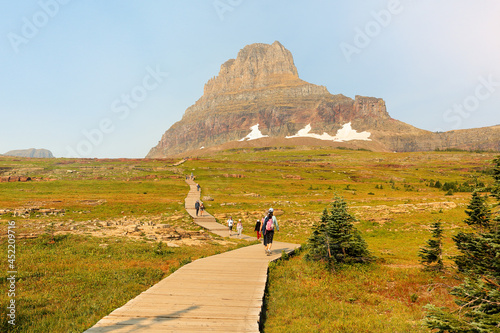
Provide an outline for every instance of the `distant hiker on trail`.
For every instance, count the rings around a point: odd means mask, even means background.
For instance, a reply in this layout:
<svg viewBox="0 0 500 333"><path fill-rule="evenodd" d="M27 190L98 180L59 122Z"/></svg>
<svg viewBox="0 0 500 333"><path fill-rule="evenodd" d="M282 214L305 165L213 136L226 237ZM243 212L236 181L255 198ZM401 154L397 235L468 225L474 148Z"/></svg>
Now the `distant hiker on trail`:
<svg viewBox="0 0 500 333"><path fill-rule="evenodd" d="M195 179L194 178L194 176L192 172L191 174L191 180Z"/></svg>
<svg viewBox="0 0 500 333"><path fill-rule="evenodd" d="M261 221L259 220L258 219L255 225L254 230L257 234L257 240L259 240L261 236L260 229L261 231Z"/></svg>
<svg viewBox="0 0 500 333"><path fill-rule="evenodd" d="M265 252L268 256L271 255L271 250L273 239L274 233L274 229L278 230L279 232L279 228L278 223L276 218L273 214L274 211L273 208L270 208L262 226L262 232L264 240Z"/></svg>
<svg viewBox="0 0 500 333"><path fill-rule="evenodd" d="M196 184L197 188L197 191L200 191L200 187L201 188L199 184Z"/></svg>
<svg viewBox="0 0 500 333"><path fill-rule="evenodd" d="M233 235L232 234L232 230L234 222L231 216L230 216L228 220L227 220L229 231L229 236Z"/></svg>
<svg viewBox="0 0 500 333"><path fill-rule="evenodd" d="M238 237L241 238L241 236L243 228L242 223L240 218L238 221L237 227Z"/></svg>
<svg viewBox="0 0 500 333"><path fill-rule="evenodd" d="M200 203L198 199L195 203L196 216L198 216L198 214L200 207Z"/></svg>
<svg viewBox="0 0 500 333"><path fill-rule="evenodd" d="M203 202L201 202L200 205L200 216L203 216L203 213L205 209Z"/></svg>

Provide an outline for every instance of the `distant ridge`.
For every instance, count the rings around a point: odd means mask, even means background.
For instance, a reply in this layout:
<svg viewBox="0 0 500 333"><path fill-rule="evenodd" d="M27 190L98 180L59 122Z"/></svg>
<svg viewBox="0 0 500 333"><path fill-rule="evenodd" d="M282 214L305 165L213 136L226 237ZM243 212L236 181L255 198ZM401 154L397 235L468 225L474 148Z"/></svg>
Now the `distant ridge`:
<svg viewBox="0 0 500 333"><path fill-rule="evenodd" d="M6 156L24 157L31 158L54 158L52 152L46 149L38 149L30 148L32 149L16 150L12 150L2 155Z"/></svg>
<svg viewBox="0 0 500 333"><path fill-rule="evenodd" d="M447 149L500 151L500 125L477 129L459 130L438 133L420 129L393 118L389 115L384 99L356 95L354 99L338 94L331 94L326 87L313 84L300 79L290 51L277 41L271 44L249 44L239 51L237 57L222 64L218 75L208 80L205 85L203 95L191 106L187 108L182 119L169 128L155 147L148 153L147 158L161 158L204 150L209 151L213 148L225 146L238 147L269 145L283 146L292 145L315 145L356 146L368 150L405 152L443 150Z"/></svg>

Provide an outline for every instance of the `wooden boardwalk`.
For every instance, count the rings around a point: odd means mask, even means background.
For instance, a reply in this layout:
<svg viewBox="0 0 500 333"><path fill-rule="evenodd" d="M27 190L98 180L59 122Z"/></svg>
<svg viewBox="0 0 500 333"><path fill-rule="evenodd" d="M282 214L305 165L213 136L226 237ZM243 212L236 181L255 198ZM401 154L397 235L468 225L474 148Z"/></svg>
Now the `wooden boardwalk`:
<svg viewBox="0 0 500 333"><path fill-rule="evenodd" d="M190 190L185 200L185 209L194 220L194 222L204 228L209 230L213 233L223 237L228 237L237 238L236 225L236 220L233 227L233 231L232 235L229 234L229 230L228 226L218 223L214 217L206 211L201 215L196 216L195 202L200 199L200 191L197 190L196 184L193 180L189 179L185 181L190 185ZM241 238L250 241L257 240L257 237L250 236L243 234ZM253 227L252 230L243 230L246 232L250 232L254 234Z"/></svg>
<svg viewBox="0 0 500 333"><path fill-rule="evenodd" d="M300 245L278 242L274 242L272 256L265 255L263 246L259 244L242 248L221 254L197 260L183 267L99 321L96 325L86 331L90 333L103 332L243 332L259 332L259 323L267 278L267 270L269 262L280 257L282 251L289 253L295 250ZM221 236L228 237L229 232L227 227L216 222L212 216L205 212L203 217L195 217L194 203L201 196L193 181L189 180L190 190L185 202L187 211L198 224ZM248 236L241 237L251 240L256 238Z"/></svg>

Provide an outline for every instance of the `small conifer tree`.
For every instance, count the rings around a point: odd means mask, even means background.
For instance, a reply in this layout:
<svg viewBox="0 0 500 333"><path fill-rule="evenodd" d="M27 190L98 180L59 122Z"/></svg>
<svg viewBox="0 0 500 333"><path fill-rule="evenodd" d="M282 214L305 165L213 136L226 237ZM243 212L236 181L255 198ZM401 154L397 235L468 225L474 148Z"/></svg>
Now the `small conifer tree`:
<svg viewBox="0 0 500 333"><path fill-rule="evenodd" d="M469 217L463 221L471 226L478 228L482 231L486 228L488 228L491 216L491 211L487 204L485 196L481 196L480 192L474 191L470 202L465 212Z"/></svg>
<svg viewBox="0 0 500 333"><path fill-rule="evenodd" d="M482 237L491 225L491 220L492 214L486 201L486 196L481 196L476 190L472 195L470 202L465 213L469 216L463 221L467 224L476 229L477 233L463 232L459 232L453 239L461 254L455 257L454 259L459 271L466 272L477 266L478 256L483 257L482 251L485 250L477 243L482 241Z"/></svg>
<svg viewBox="0 0 500 333"><path fill-rule="evenodd" d="M493 175L494 183L492 191L492 195L497 201L497 205L500 205L500 156L495 159L494 160Z"/></svg>
<svg viewBox="0 0 500 333"><path fill-rule="evenodd" d="M353 224L356 218L347 212L347 203L341 198L336 198L332 204L330 210L326 209L324 210L319 224L315 226L313 231L308 241L307 247L308 251L305 257L308 260L320 260L325 261L332 265L339 263L367 262L373 260L367 248L367 245Z"/></svg>
<svg viewBox="0 0 500 333"><path fill-rule="evenodd" d="M443 230L440 221L435 221L431 226L432 238L427 241L427 245L419 251L420 262L424 266L426 270L439 271L444 271L444 265L442 259L442 246Z"/></svg>
<svg viewBox="0 0 500 333"><path fill-rule="evenodd" d="M489 214L475 213L473 208L486 206L485 199L473 195L469 208L468 218L465 222L474 227L477 232L469 233L460 232L453 239L461 254L455 258L458 269L466 275L463 283L452 289L451 294L456 297L456 303L460 307L457 312L451 313L444 309L440 309L432 305L427 306L428 311L425 321L428 327L438 332L469 333L500 333L500 233L498 229L498 215L494 218ZM492 195L497 200L496 205L500 205L500 158L496 158L494 162L493 176L494 180Z"/></svg>

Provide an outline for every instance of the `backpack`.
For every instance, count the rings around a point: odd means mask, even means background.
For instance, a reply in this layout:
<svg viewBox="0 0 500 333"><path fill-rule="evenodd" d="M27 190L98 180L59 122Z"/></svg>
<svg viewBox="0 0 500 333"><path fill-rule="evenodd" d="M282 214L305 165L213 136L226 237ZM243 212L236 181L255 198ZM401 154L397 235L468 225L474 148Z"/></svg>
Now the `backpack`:
<svg viewBox="0 0 500 333"><path fill-rule="evenodd" d="M268 218L268 220L266 224L266 230L269 231L274 230L274 228L273 217L269 217L271 218Z"/></svg>

